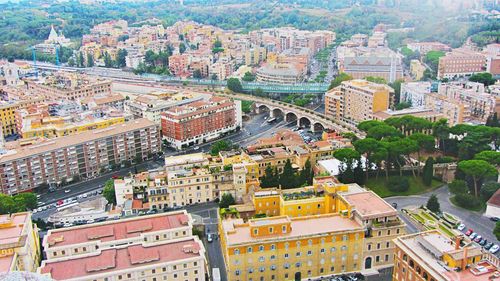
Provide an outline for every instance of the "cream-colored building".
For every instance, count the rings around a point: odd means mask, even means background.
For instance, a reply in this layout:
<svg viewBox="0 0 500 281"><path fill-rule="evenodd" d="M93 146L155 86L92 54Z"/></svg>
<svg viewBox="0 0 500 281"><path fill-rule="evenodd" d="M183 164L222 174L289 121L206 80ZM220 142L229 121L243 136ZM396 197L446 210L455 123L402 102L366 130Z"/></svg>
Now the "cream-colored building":
<svg viewBox="0 0 500 281"><path fill-rule="evenodd" d="M431 93L425 96L425 103L427 108L433 111L442 114L448 121L448 125L452 126L463 123L466 118L468 118L468 108L464 104L459 101L445 97L436 93Z"/></svg>
<svg viewBox="0 0 500 281"><path fill-rule="evenodd" d="M22 271L35 272L39 265L41 257L38 230L35 224L31 223L31 212L24 212L19 213L0 215L0 274L15 271Z"/></svg>
<svg viewBox="0 0 500 281"><path fill-rule="evenodd" d="M415 80L420 80L423 78L424 72L426 69L426 67L418 60L411 60L410 65L410 72L411 74Z"/></svg>
<svg viewBox="0 0 500 281"><path fill-rule="evenodd" d="M394 90L387 85L379 84L359 79L354 79L356 80L345 81L338 87L331 90L325 95L325 111L326 115L330 115L336 117L340 117L357 123L360 122L373 119L373 113L387 110L391 106L394 94Z"/></svg>
<svg viewBox="0 0 500 281"><path fill-rule="evenodd" d="M48 232L43 241L43 245L47 260L43 261L37 272L46 275L56 280L159 280L186 280L203 281L207 272L207 265L204 246L197 236L192 236L192 217L184 210L143 217L139 217L52 230Z"/></svg>

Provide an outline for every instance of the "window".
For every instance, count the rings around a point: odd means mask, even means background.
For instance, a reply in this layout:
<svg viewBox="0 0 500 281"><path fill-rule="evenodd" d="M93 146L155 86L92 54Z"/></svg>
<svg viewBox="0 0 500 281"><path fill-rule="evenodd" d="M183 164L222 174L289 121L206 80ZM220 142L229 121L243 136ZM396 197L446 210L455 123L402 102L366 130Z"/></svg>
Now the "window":
<svg viewBox="0 0 500 281"><path fill-rule="evenodd" d="M347 245L346 247L345 245L341 247L341 249L342 251L346 251L347 249Z"/></svg>
<svg viewBox="0 0 500 281"><path fill-rule="evenodd" d="M380 243L377 243L377 249L380 249Z"/></svg>
<svg viewBox="0 0 500 281"><path fill-rule="evenodd" d="M272 270L276 270L276 266L275 265L271 265L270 269Z"/></svg>
<svg viewBox="0 0 500 281"><path fill-rule="evenodd" d="M290 264L289 263L285 263L284 266L285 269L289 269L290 268Z"/></svg>
<svg viewBox="0 0 500 281"><path fill-rule="evenodd" d="M323 247L320 251L321 254L324 254L325 253L325 249Z"/></svg>
<svg viewBox="0 0 500 281"><path fill-rule="evenodd" d="M264 251L264 246L262 245L259 246L259 251Z"/></svg>
<svg viewBox="0 0 500 281"><path fill-rule="evenodd" d="M275 255L271 255L270 258L270 260L275 260L276 258L276 256Z"/></svg>
<svg viewBox="0 0 500 281"><path fill-rule="evenodd" d="M262 256L259 257L259 262L264 262L265 258Z"/></svg>
<svg viewBox="0 0 500 281"><path fill-rule="evenodd" d="M248 247L247 250L248 253L252 253L253 250L252 247Z"/></svg>
<svg viewBox="0 0 500 281"><path fill-rule="evenodd" d="M296 252L296 257L300 257L301 255L301 253L300 252Z"/></svg>
<svg viewBox="0 0 500 281"><path fill-rule="evenodd" d="M390 246L390 242L387 242L386 244L386 248L389 248Z"/></svg>
<svg viewBox="0 0 500 281"><path fill-rule="evenodd" d="M380 256L376 256L376 257L375 261L378 262L380 261Z"/></svg>
<svg viewBox="0 0 500 281"><path fill-rule="evenodd" d="M269 227L269 233L273 233L274 232L274 228L273 227Z"/></svg>
<svg viewBox="0 0 500 281"><path fill-rule="evenodd" d="M289 256L289 254L287 253L286 254L285 252L284 257L286 260Z"/></svg>
<svg viewBox="0 0 500 281"><path fill-rule="evenodd" d="M385 256L385 260L386 262L389 261L389 256L387 253Z"/></svg>
<svg viewBox="0 0 500 281"><path fill-rule="evenodd" d="M336 248L334 247L333 246L330 250L332 253L336 251Z"/></svg>
<svg viewBox="0 0 500 281"><path fill-rule="evenodd" d="M240 274L240 270L236 270L235 273L236 276L239 276Z"/></svg>
<svg viewBox="0 0 500 281"><path fill-rule="evenodd" d="M308 250L307 253L308 256L311 256L312 255L312 251L310 250Z"/></svg>
<svg viewBox="0 0 500 281"><path fill-rule="evenodd" d="M313 242L310 238L308 241L308 245L312 245L313 243Z"/></svg>
<svg viewBox="0 0 500 281"><path fill-rule="evenodd" d="M235 249L234 252L235 255L239 255L240 251L239 253L239 249Z"/></svg>
<svg viewBox="0 0 500 281"><path fill-rule="evenodd" d="M298 262L294 265L298 268L302 265L300 264L302 263Z"/></svg>
<svg viewBox="0 0 500 281"><path fill-rule="evenodd" d="M254 235L258 235L258 230L256 227L253 231Z"/></svg>
<svg viewBox="0 0 500 281"><path fill-rule="evenodd" d="M343 234L342 241L347 241L348 239L348 235L344 235Z"/></svg>
<svg viewBox="0 0 500 281"><path fill-rule="evenodd" d="M249 268L248 270L249 274L253 273L254 272L253 268Z"/></svg>
<svg viewBox="0 0 500 281"><path fill-rule="evenodd" d="M367 246L367 250L371 250L371 244L368 244Z"/></svg>
<svg viewBox="0 0 500 281"><path fill-rule="evenodd" d="M265 267L260 267L259 270L260 272L264 272L265 271Z"/></svg>
<svg viewBox="0 0 500 281"><path fill-rule="evenodd" d="M276 248L275 244L272 244L270 247L271 250L275 250Z"/></svg>

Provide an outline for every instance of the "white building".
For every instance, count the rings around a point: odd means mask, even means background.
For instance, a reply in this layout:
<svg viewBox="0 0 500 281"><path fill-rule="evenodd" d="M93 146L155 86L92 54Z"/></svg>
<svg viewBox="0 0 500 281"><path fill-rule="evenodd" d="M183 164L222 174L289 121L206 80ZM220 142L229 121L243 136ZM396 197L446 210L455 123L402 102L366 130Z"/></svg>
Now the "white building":
<svg viewBox="0 0 500 281"><path fill-rule="evenodd" d="M410 103L413 108L421 108L425 107L425 96L431 92L431 82L408 82L406 83L402 83L401 85L400 102L405 102Z"/></svg>
<svg viewBox="0 0 500 281"><path fill-rule="evenodd" d="M493 196L488 200L487 205L486 211L484 215L487 217L495 217L500 218L500 190L497 190Z"/></svg>

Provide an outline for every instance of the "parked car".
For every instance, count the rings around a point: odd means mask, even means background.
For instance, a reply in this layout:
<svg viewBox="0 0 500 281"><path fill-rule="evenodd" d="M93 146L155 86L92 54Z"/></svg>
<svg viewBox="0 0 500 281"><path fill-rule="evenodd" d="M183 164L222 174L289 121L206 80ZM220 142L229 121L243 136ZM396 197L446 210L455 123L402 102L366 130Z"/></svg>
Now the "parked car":
<svg viewBox="0 0 500 281"><path fill-rule="evenodd" d="M495 222L499 221L500 219L500 218L496 217L490 217L490 221L491 220Z"/></svg>
<svg viewBox="0 0 500 281"><path fill-rule="evenodd" d="M139 211L138 214L140 216L146 215L146 212L144 211Z"/></svg>
<svg viewBox="0 0 500 281"><path fill-rule="evenodd" d="M95 220L94 219L90 219L89 221L88 219L86 223L89 224L95 223Z"/></svg>
<svg viewBox="0 0 500 281"><path fill-rule="evenodd" d="M209 243L213 242L213 235L212 234L208 234L207 236L207 240Z"/></svg>
<svg viewBox="0 0 500 281"><path fill-rule="evenodd" d="M496 244L494 245L489 249L490 253L495 254L500 248L500 246L499 246Z"/></svg>
<svg viewBox="0 0 500 281"><path fill-rule="evenodd" d="M463 223L461 224L457 227L458 230L461 231L465 229L465 225Z"/></svg>
<svg viewBox="0 0 500 281"><path fill-rule="evenodd" d="M493 242L488 242L484 247L484 249L488 250L494 245Z"/></svg>
<svg viewBox="0 0 500 281"><path fill-rule="evenodd" d="M63 192L68 193L72 191L69 189L67 189Z"/></svg>
<svg viewBox="0 0 500 281"><path fill-rule="evenodd" d="M469 228L465 234L465 235L469 236L473 233L473 229Z"/></svg>
<svg viewBox="0 0 500 281"><path fill-rule="evenodd" d="M71 223L66 223L62 226L65 227L70 227L74 225Z"/></svg>
<svg viewBox="0 0 500 281"><path fill-rule="evenodd" d="M471 236L469 236L471 240L474 240L477 236L478 234L474 232L471 234L469 235Z"/></svg>
<svg viewBox="0 0 500 281"><path fill-rule="evenodd" d="M481 235L477 235L474 239L474 242L479 243L481 241L482 237Z"/></svg>
<svg viewBox="0 0 500 281"><path fill-rule="evenodd" d="M107 217L103 217L95 219L95 222L102 222L107 220Z"/></svg>
<svg viewBox="0 0 500 281"><path fill-rule="evenodd" d="M479 245L483 246L486 245L488 241L486 241L488 240L483 238L479 243Z"/></svg>
<svg viewBox="0 0 500 281"><path fill-rule="evenodd" d="M152 210L149 210L145 213L149 215L150 214L156 214L159 212L155 209L150 209Z"/></svg>

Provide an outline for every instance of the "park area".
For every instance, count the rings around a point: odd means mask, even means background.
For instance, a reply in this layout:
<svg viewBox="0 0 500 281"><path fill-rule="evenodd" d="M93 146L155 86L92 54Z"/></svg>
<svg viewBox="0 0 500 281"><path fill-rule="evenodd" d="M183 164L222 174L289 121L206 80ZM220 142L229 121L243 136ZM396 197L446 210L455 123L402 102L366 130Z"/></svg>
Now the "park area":
<svg viewBox="0 0 500 281"><path fill-rule="evenodd" d="M378 178L372 177L367 180L366 185L369 189L373 191L383 198L393 196L402 196L415 195L425 193L433 190L437 188L442 185L442 182L433 179L430 186L425 186L421 177L414 177L410 175L400 177L398 176L389 176L389 179L382 175L381 174Z"/></svg>
<svg viewBox="0 0 500 281"><path fill-rule="evenodd" d="M455 229L459 223L459 219L452 215L447 213L443 213L439 215L436 214L424 207L412 209L403 209L403 213L418 224L420 229L423 230L439 229L442 233L451 238L454 238L458 233Z"/></svg>

